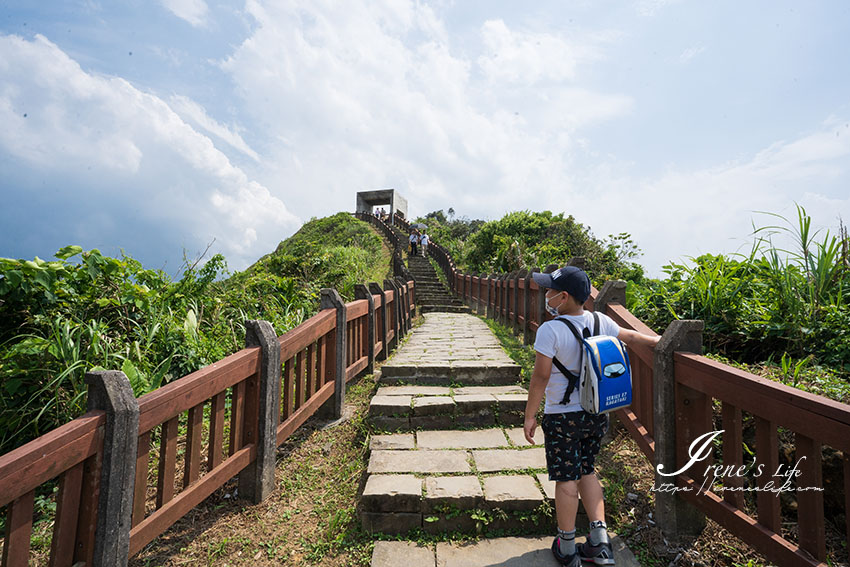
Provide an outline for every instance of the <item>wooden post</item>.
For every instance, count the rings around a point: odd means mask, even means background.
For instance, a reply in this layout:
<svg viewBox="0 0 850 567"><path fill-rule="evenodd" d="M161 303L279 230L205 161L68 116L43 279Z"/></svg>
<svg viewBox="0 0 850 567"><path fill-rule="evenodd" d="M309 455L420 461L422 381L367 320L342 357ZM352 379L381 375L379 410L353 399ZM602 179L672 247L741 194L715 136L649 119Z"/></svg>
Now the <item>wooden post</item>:
<svg viewBox="0 0 850 567"><path fill-rule="evenodd" d="M344 403L346 380L346 309L345 304L337 291L331 288L322 288L321 293L320 310L329 309L336 309L335 356L333 363L335 384L332 411L332 417L337 418L341 417Z"/></svg>
<svg viewBox="0 0 850 567"><path fill-rule="evenodd" d="M386 360L389 353L389 349L387 337L388 325L388 316L385 296L384 291L377 282L369 282L369 291L374 295L380 295L380 299L381 315L380 313L382 335L380 339L382 342L382 348L379 356L379 360Z"/></svg>
<svg viewBox="0 0 850 567"><path fill-rule="evenodd" d="M392 345L393 348L400 343L401 335L401 329L399 313L399 305L400 301L399 294L396 283L389 279L388 279L384 281L384 289L388 291L392 289L394 296L391 311L393 315L390 322L394 331L394 337Z"/></svg>
<svg viewBox="0 0 850 567"><path fill-rule="evenodd" d="M255 441L257 449L257 459L240 472L238 480L238 491L241 497L245 498L255 504L259 503L271 495L275 487L276 443L277 428L279 424L281 371L280 348L276 333L269 322L258 320L246 321L246 348L261 347L261 360L259 380L259 401L257 415L257 423L253 425L257 433Z"/></svg>
<svg viewBox="0 0 850 567"><path fill-rule="evenodd" d="M365 284L356 284L354 290L356 299L363 299L367 300L369 308L368 312L367 341L368 358L367 373L371 375L374 371L374 364L375 360L374 349L376 342L375 315L375 309L374 300L371 293Z"/></svg>
<svg viewBox="0 0 850 567"><path fill-rule="evenodd" d="M519 333L521 328L519 323L520 313L520 282L525 280L528 271L524 269L517 272L516 273L513 279L514 290L513 291L513 299L511 303L513 308L512 328L514 333Z"/></svg>
<svg viewBox="0 0 850 567"><path fill-rule="evenodd" d="M128 561L134 490L135 468L139 429L139 407L128 378L121 371L96 371L86 373L85 381L88 386L87 411L100 410L106 411L106 423L104 429L103 452L92 564L99 567L127 566Z"/></svg>
<svg viewBox="0 0 850 567"><path fill-rule="evenodd" d="M522 333L523 343L527 345L534 343L534 338L532 335L530 324L532 316L531 309L532 302L531 285L533 273L540 270L537 268L533 268L526 276L523 283L524 289L524 298L523 313L524 317L522 327Z"/></svg>
<svg viewBox="0 0 850 567"><path fill-rule="evenodd" d="M702 354L702 333L704 329L704 322L699 320L679 320L671 322L655 348L654 357L654 391L653 410L654 414L656 470L655 475L655 486L659 487L664 484L674 484L673 477L666 477L659 474L659 469L667 473L678 470L676 448L676 389L673 356L675 350ZM681 536L685 537L698 535L705 527L706 519L703 513L685 501L679 493L659 490L655 494L656 519L666 538L671 541L679 541Z"/></svg>

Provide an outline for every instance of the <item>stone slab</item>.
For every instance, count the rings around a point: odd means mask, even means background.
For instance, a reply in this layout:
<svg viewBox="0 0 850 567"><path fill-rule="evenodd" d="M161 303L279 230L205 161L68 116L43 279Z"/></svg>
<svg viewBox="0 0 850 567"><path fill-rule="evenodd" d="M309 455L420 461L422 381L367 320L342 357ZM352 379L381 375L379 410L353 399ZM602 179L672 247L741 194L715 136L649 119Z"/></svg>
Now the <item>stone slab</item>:
<svg viewBox="0 0 850 567"><path fill-rule="evenodd" d="M498 420L501 425L506 426L510 426L523 425L524 421L524 412L516 411L504 411L500 410Z"/></svg>
<svg viewBox="0 0 850 567"><path fill-rule="evenodd" d="M502 449L480 450L473 451L473 458L479 472L495 472L513 470L536 469L546 469L545 450L541 447L523 450L515 449Z"/></svg>
<svg viewBox="0 0 850 567"><path fill-rule="evenodd" d="M486 505L492 509L497 508L506 511L532 511L544 502L544 498L534 478L526 475L521 476L502 476L488 477L484 479L484 497Z"/></svg>
<svg viewBox="0 0 850 567"><path fill-rule="evenodd" d="M425 479L425 495L422 509L423 513L432 513L438 506L449 506L464 510L475 508L483 504L484 495L477 476L449 476L447 477L429 477Z"/></svg>
<svg viewBox="0 0 850 567"><path fill-rule="evenodd" d="M469 413L483 410L490 411L496 406L497 401L494 396L487 394L465 394L454 396L454 400L457 405L457 413Z"/></svg>
<svg viewBox="0 0 850 567"><path fill-rule="evenodd" d="M528 398L527 394L512 393L514 394L494 394L499 404L500 411L520 412L524 412Z"/></svg>
<svg viewBox="0 0 850 567"><path fill-rule="evenodd" d="M466 386L453 389L453 393L455 396L462 395L485 395L508 394L523 394L527 395L527 390L521 386L517 385L509 385L507 386Z"/></svg>
<svg viewBox="0 0 850 567"><path fill-rule="evenodd" d="M403 434L376 435L372 435L370 439L370 450L387 450L414 449L415 445L415 439L413 433L401 433Z"/></svg>
<svg viewBox="0 0 850 567"><path fill-rule="evenodd" d="M365 512L421 512L422 480L412 475L390 475L372 474L368 479L361 498L361 503Z"/></svg>
<svg viewBox="0 0 850 567"><path fill-rule="evenodd" d="M469 473L472 469L467 461L468 453L464 451L372 451L367 471L370 474L393 473Z"/></svg>
<svg viewBox="0 0 850 567"><path fill-rule="evenodd" d="M411 427L410 418L406 417L398 417L377 416L369 418L369 421L373 427L379 430L390 431L408 430Z"/></svg>
<svg viewBox="0 0 850 567"><path fill-rule="evenodd" d="M551 552L553 536L542 537L514 537L477 540L466 542L438 542L436 548L436 567L560 567ZM617 567L640 567L639 563L620 537L611 535ZM585 536L576 536L576 543L585 542Z"/></svg>
<svg viewBox="0 0 850 567"><path fill-rule="evenodd" d="M361 512L360 516L363 529L368 533L383 533L393 535L397 535L404 534L415 529L421 528L422 524L422 517L421 513L405 513Z"/></svg>
<svg viewBox="0 0 850 567"><path fill-rule="evenodd" d="M525 438L523 428L511 428L505 430L506 434L513 445L520 447L526 447L531 446ZM537 426L534 437L535 445L543 445L544 441L544 435L541 427Z"/></svg>
<svg viewBox="0 0 850 567"><path fill-rule="evenodd" d="M436 430L452 428L454 425L454 420L452 415L448 414L442 415L414 416L410 418L410 427L415 430Z"/></svg>
<svg viewBox="0 0 850 567"><path fill-rule="evenodd" d="M481 411L469 414L456 414L453 423L456 428L488 428L493 427L496 423L496 418L494 413L487 411Z"/></svg>
<svg viewBox="0 0 850 567"><path fill-rule="evenodd" d="M392 541L377 541L374 546L371 567L398 567L401 563L407 567L436 567L436 557L434 549L430 546L426 547L412 542Z"/></svg>
<svg viewBox="0 0 850 567"><path fill-rule="evenodd" d="M466 431L421 431L416 434L417 444L420 449L470 449L504 447L508 444L501 428L490 429Z"/></svg>
<svg viewBox="0 0 850 567"><path fill-rule="evenodd" d="M427 397L418 397L413 399L413 416L420 416L444 414L450 414L454 413L456 404L451 397L443 396L429 396Z"/></svg>
<svg viewBox="0 0 850 567"><path fill-rule="evenodd" d="M411 396L379 396L375 395L370 402L369 413L370 416L392 416L409 415L411 412Z"/></svg>
<svg viewBox="0 0 850 567"><path fill-rule="evenodd" d="M449 387L427 386L384 386L377 389L376 396L437 396L448 395L452 392Z"/></svg>

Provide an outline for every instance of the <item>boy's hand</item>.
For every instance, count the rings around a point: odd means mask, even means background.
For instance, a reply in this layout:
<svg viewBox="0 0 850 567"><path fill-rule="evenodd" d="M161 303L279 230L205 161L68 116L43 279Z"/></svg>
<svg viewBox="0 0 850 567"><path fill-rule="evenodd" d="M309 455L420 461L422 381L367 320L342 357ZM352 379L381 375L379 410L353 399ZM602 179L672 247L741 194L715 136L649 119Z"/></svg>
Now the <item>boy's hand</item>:
<svg viewBox="0 0 850 567"><path fill-rule="evenodd" d="M536 418L533 416L529 417L526 417L524 423L524 435L526 439L531 445L535 445L534 436L538 424Z"/></svg>

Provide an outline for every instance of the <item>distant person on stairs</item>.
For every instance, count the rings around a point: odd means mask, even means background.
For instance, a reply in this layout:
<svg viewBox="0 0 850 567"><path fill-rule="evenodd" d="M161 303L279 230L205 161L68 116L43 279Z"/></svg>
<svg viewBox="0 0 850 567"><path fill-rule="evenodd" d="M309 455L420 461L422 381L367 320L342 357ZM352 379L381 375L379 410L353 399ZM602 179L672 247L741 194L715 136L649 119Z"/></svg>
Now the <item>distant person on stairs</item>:
<svg viewBox="0 0 850 567"><path fill-rule="evenodd" d="M417 248L419 237L417 232L414 228L409 237L409 244L410 248L409 253L410 256L417 256Z"/></svg>
<svg viewBox="0 0 850 567"><path fill-rule="evenodd" d="M421 256L426 257L427 255L427 250L429 242L429 238L427 234L423 228L423 232L420 237Z"/></svg>
<svg viewBox="0 0 850 567"><path fill-rule="evenodd" d="M556 482L556 510L558 534L552 545L552 552L562 565L581 567L582 560L601 565L614 565L615 561L605 522L603 493L601 485L594 471L594 465L608 421L607 416L588 413L582 409L578 388L568 393L569 380L553 364L553 358L557 358L569 372L580 373L582 346L566 325L553 320L543 323L538 329L535 343L536 359L530 383L524 421L524 436L532 445L537 423L536 416L545 393L545 407L542 422L549 479ZM586 328L594 329L594 316L582 307L590 294L591 285L586 272L574 266L565 266L550 274L534 273L533 278L541 287L547 288L545 309L554 317L565 319L581 333ZM660 338L621 328L609 316L599 313L599 335L616 336L624 342L654 347ZM585 543L575 545L576 516L579 502L579 493L590 522L590 532Z"/></svg>

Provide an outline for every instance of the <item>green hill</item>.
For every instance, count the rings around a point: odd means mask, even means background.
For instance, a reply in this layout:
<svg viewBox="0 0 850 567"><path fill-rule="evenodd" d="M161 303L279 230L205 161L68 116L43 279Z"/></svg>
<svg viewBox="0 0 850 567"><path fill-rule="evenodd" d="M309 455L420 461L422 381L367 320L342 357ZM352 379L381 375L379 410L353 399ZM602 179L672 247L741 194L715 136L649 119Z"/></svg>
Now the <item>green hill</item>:
<svg viewBox="0 0 850 567"><path fill-rule="evenodd" d="M296 326L317 311L320 288L335 287L347 301L353 299L353 285L367 281L381 281L391 275L390 252L374 228L343 213L322 219L313 219L247 270L228 275L225 257L216 254L205 263L186 266L179 280L174 281L161 270L149 270L131 257L113 258L72 245L61 249L53 261L0 259L0 455L83 413L85 401L84 372L93 368L122 369L128 377L138 396L229 355L244 347L244 321L252 319L269 320L279 335Z"/></svg>

